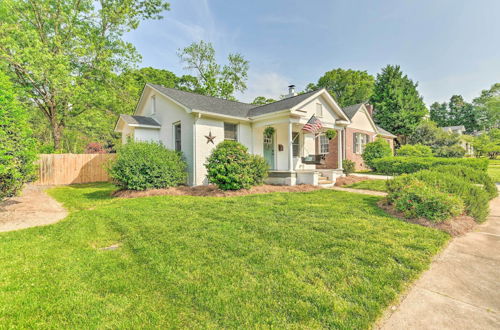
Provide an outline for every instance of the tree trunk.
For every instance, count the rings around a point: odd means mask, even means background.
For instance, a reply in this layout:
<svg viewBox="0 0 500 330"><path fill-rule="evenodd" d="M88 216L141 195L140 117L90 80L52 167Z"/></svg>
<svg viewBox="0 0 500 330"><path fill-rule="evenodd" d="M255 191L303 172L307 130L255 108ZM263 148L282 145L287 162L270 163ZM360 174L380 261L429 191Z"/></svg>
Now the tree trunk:
<svg viewBox="0 0 500 330"><path fill-rule="evenodd" d="M59 150L61 146L62 131L63 127L61 124L60 126L58 122L57 124L57 120L52 120L51 123L52 132L53 144L55 150Z"/></svg>

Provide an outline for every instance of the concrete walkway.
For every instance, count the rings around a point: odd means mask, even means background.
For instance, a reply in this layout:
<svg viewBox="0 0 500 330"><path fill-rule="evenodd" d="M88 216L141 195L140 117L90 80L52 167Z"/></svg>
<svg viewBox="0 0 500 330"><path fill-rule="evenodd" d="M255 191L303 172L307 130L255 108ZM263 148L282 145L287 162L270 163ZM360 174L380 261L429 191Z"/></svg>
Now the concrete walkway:
<svg viewBox="0 0 500 330"><path fill-rule="evenodd" d="M361 189L350 188L335 186L333 186L326 189L331 189L333 190L349 192L361 194L379 196L385 196L388 194L385 192L377 191Z"/></svg>
<svg viewBox="0 0 500 330"><path fill-rule="evenodd" d="M51 224L57 222L66 217L67 211L56 201L45 193L46 187L40 186L29 185L24 188L21 196L10 198L4 201L0 202L0 232L16 230L31 227Z"/></svg>
<svg viewBox="0 0 500 330"><path fill-rule="evenodd" d="M465 236L454 239L444 251L433 263L430 269L419 279L398 307L392 307L396 310L381 324L380 329L500 329L500 197L491 201L491 212L487 221Z"/></svg>
<svg viewBox="0 0 500 330"><path fill-rule="evenodd" d="M395 178L393 176L385 175L379 175L359 173L352 173L348 175L350 175L360 177L364 177L372 179L387 180Z"/></svg>

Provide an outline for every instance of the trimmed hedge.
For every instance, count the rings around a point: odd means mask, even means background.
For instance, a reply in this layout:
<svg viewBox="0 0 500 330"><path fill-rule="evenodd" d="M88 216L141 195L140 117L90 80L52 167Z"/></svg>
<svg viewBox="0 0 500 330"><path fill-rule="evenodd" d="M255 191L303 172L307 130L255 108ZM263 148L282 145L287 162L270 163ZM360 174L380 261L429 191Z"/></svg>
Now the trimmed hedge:
<svg viewBox="0 0 500 330"><path fill-rule="evenodd" d="M400 157L386 157L373 160L372 163L374 171L382 174L393 175L412 173L422 170L430 169L430 168L441 165L461 165L470 168L486 172L488 167L488 159L466 158L449 158L427 157L406 157L402 156Z"/></svg>
<svg viewBox="0 0 500 330"><path fill-rule="evenodd" d="M430 169L435 172L446 173L450 173L466 179L475 184L481 184L488 194L490 199L498 196L498 191L496 185L490 176L486 172L461 165L440 165Z"/></svg>
<svg viewBox="0 0 500 330"><path fill-rule="evenodd" d="M392 156L392 150L389 143L384 139L379 138L374 141L366 144L365 148L362 154L362 157L365 163L368 167L373 168L373 162L377 159L383 158L385 157Z"/></svg>
<svg viewBox="0 0 500 330"><path fill-rule="evenodd" d="M182 157L181 153L165 148L162 144L153 142L129 142L120 148L114 161L112 161L108 170L109 174L122 189L137 190L142 190L163 188L176 186L186 183L187 174L186 170L187 166Z"/></svg>
<svg viewBox="0 0 500 330"><path fill-rule="evenodd" d="M412 145L408 144L402 146L398 149L397 150L397 156L401 156L420 157L433 157L432 150L429 146L421 145L423 144L418 144Z"/></svg>

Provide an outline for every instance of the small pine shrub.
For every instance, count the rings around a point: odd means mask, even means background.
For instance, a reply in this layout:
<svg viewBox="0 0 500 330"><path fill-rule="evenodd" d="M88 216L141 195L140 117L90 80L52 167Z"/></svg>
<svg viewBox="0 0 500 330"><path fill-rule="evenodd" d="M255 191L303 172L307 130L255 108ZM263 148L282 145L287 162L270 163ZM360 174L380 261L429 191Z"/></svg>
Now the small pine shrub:
<svg viewBox="0 0 500 330"><path fill-rule="evenodd" d="M423 144L418 144L412 145L408 144L400 147L397 151L397 156L401 156L420 157L429 157L433 156L432 151L432 150L429 146L421 145Z"/></svg>
<svg viewBox="0 0 500 330"><path fill-rule="evenodd" d="M122 189L135 190L139 190L156 189L177 186L186 183L187 174L186 169L187 166L180 153L166 148L162 144L153 142L129 142L118 149L117 156L111 163L108 169L109 174Z"/></svg>
<svg viewBox="0 0 500 330"><path fill-rule="evenodd" d="M389 144L386 140L382 139L378 139L365 145L365 148L362 154L362 157L366 165L373 169L373 161L377 159L392 156L392 150Z"/></svg>
<svg viewBox="0 0 500 330"><path fill-rule="evenodd" d="M355 162L346 159L342 161L343 170L344 172L347 176L355 172Z"/></svg>
<svg viewBox="0 0 500 330"><path fill-rule="evenodd" d="M425 218L432 222L439 223L461 214L464 210L464 203L459 197L441 192L433 188L418 180L415 180L410 182L401 189L396 196L390 197L394 204L395 209L404 213L405 217L410 218Z"/></svg>
<svg viewBox="0 0 500 330"><path fill-rule="evenodd" d="M491 178L486 172L482 171L462 165L440 165L435 167L431 168L432 171L440 173L450 173L456 175L469 181L474 184L478 184L482 186L487 192L490 199L498 196L498 191L495 184Z"/></svg>
<svg viewBox="0 0 500 330"><path fill-rule="evenodd" d="M207 172L207 177L210 182L215 184L222 190L233 190L248 189L252 186L262 183L267 175L268 169L267 163L263 157L249 154L246 147L235 141L225 141L220 143L214 148L205 165Z"/></svg>

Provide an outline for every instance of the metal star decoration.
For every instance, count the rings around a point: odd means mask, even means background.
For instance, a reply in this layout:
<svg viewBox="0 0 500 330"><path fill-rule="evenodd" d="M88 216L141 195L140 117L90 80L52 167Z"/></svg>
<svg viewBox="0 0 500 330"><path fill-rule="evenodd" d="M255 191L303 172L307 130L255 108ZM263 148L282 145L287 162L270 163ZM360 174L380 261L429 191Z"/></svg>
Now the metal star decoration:
<svg viewBox="0 0 500 330"><path fill-rule="evenodd" d="M205 138L207 139L207 143L208 145L211 141L212 144L216 144L214 142L214 140L216 137L217 136L213 136L211 132L212 131L210 131L208 136L205 136Z"/></svg>

